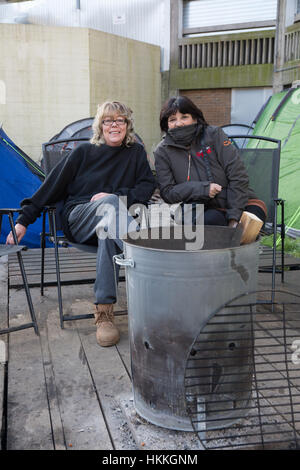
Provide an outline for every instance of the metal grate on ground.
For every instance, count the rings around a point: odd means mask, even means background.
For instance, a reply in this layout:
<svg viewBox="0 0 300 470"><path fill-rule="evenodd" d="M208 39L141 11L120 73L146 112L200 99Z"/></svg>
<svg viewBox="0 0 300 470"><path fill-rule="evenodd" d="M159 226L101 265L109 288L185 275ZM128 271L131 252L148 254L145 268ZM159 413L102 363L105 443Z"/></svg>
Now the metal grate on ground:
<svg viewBox="0 0 300 470"><path fill-rule="evenodd" d="M186 404L193 427L205 449L300 449L300 295L278 291L273 304L262 299L268 297L271 292L263 292L247 294L227 304L211 317L198 334L191 349L186 365L185 378Z"/></svg>

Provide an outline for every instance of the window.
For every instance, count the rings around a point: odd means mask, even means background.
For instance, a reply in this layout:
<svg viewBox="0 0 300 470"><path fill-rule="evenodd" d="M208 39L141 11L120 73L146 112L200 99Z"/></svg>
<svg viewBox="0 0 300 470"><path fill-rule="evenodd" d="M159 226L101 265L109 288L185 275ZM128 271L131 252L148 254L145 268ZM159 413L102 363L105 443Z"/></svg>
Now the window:
<svg viewBox="0 0 300 470"><path fill-rule="evenodd" d="M273 27L276 23L277 0L264 0L264 3L260 0L236 0L187 0L183 2L183 35L221 31L239 30L253 28Z"/></svg>

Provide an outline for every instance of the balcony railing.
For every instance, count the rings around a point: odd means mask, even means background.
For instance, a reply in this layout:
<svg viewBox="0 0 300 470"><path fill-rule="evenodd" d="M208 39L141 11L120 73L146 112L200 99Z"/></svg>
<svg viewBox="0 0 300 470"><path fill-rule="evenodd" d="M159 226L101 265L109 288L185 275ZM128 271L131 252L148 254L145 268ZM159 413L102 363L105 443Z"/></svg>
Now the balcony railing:
<svg viewBox="0 0 300 470"><path fill-rule="evenodd" d="M202 40L198 42L179 44L179 68L182 69L232 66L263 64L269 64L273 62L274 52L274 45L275 41L274 37L265 37L261 38L243 39L212 41L206 42Z"/></svg>
<svg viewBox="0 0 300 470"><path fill-rule="evenodd" d="M267 32L252 33L252 38L249 34L232 35L231 39L229 35L216 37L183 38L179 43L178 56L178 65L179 69L240 66L249 65L271 64L274 62L275 42L275 30ZM300 25L285 34L285 62L300 60Z"/></svg>
<svg viewBox="0 0 300 470"><path fill-rule="evenodd" d="M285 62L287 62L291 61L298 60L300 59L300 30L295 30L287 33L286 32L285 39Z"/></svg>

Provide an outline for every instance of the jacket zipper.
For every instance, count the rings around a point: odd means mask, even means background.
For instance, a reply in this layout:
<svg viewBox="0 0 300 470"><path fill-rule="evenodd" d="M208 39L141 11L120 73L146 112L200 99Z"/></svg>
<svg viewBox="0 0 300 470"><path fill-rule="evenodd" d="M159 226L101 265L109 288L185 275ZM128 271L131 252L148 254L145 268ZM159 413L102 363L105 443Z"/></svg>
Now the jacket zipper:
<svg viewBox="0 0 300 470"><path fill-rule="evenodd" d="M189 152L188 159L188 170L187 181L190 181L190 177L191 161L191 155Z"/></svg>

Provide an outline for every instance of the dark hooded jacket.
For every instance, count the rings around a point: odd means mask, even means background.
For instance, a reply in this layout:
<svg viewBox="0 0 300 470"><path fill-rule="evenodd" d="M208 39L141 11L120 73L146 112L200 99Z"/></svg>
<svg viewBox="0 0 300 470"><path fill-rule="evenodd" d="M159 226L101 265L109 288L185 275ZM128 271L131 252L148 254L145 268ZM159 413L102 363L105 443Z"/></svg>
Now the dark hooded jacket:
<svg viewBox="0 0 300 470"><path fill-rule="evenodd" d="M176 143L168 132L154 152L157 177L161 196L166 202L171 204L180 202L189 203L194 202L204 204L206 208L217 208L226 209L227 219L239 220L249 198L256 198L255 194L249 187L249 181L246 169L236 149L221 128L208 126L204 129L200 126L197 133L190 146ZM212 182L222 186L222 191L213 198L209 198L209 187Z"/></svg>

